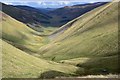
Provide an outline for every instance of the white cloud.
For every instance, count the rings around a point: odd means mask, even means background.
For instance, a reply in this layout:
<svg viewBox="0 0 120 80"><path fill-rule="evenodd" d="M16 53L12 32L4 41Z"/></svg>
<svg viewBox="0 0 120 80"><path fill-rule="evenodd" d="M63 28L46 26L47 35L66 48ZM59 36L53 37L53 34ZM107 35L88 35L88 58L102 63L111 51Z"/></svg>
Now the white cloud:
<svg viewBox="0 0 120 80"><path fill-rule="evenodd" d="M98 2L111 1L109 0L0 0L0 2L2 2L6 4L13 5L26 5L36 7L58 7L69 6L77 4L86 3L91 3Z"/></svg>
<svg viewBox="0 0 120 80"><path fill-rule="evenodd" d="M43 3L40 1L36 3L39 4L41 5Z"/></svg>
<svg viewBox="0 0 120 80"><path fill-rule="evenodd" d="M42 5L47 5L46 2L44 2L38 1L37 4Z"/></svg>
<svg viewBox="0 0 120 80"><path fill-rule="evenodd" d="M48 5L44 2L42 2L42 5Z"/></svg>
<svg viewBox="0 0 120 80"><path fill-rule="evenodd" d="M64 1L56 1L55 3L54 1L54 5L56 3L60 5L66 5L71 3L72 2Z"/></svg>
<svg viewBox="0 0 120 80"><path fill-rule="evenodd" d="M12 5L14 3L8 2L3 2L8 5Z"/></svg>
<svg viewBox="0 0 120 80"><path fill-rule="evenodd" d="M22 2L18 2L19 4L24 5L28 5L29 3L30 2L26 2L20 1Z"/></svg>
<svg viewBox="0 0 120 80"><path fill-rule="evenodd" d="M71 2L65 1L58 1L52 2L54 1L48 2L44 1L46 2L42 1L43 2L39 1L35 3L38 3L36 4L43 5L66 5L70 3Z"/></svg>
<svg viewBox="0 0 120 80"><path fill-rule="evenodd" d="M63 1L62 3L66 5L71 3L68 1Z"/></svg>

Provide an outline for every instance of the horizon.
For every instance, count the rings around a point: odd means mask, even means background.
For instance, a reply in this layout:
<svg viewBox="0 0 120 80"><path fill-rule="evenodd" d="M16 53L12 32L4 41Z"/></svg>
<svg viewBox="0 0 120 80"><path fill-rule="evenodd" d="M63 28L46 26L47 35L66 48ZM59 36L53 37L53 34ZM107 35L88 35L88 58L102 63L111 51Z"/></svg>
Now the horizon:
<svg viewBox="0 0 120 80"><path fill-rule="evenodd" d="M79 0L73 0L75 1L69 0L44 0L46 1L42 0L37 0L31 1L25 0L27 1L19 0L10 0L12 1L4 0L0 0L0 2L5 3L3 4L18 6L16 5L23 6L28 6L38 8L59 8L67 6L70 6L82 4L92 3L101 2L108 2L112 0L89 0L91 1L87 0L81 0L83 1Z"/></svg>

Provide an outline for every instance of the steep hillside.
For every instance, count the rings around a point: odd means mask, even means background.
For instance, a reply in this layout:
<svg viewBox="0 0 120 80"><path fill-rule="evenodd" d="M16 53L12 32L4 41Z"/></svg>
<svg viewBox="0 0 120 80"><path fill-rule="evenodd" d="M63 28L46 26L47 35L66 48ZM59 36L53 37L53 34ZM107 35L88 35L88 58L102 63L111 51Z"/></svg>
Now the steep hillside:
<svg viewBox="0 0 120 80"><path fill-rule="evenodd" d="M86 74L87 72L91 74L97 73L104 73L104 70L108 73L114 72L113 73L117 72L118 68L117 61L118 61L117 56L118 58L118 19L117 19L120 14L118 16L118 4L113 2L112 2L98 8L91 11L68 23L64 26L63 26L50 36L50 38L54 41L49 44L41 48L40 47L40 52L37 52L42 56L47 59L51 59L50 60L54 57L54 61L57 61L66 60L79 58L83 59L83 63L77 63L76 65L84 67L87 71L86 70ZM88 58L88 60L84 59L87 58ZM114 63L114 67L113 65ZM94 59L95 58L97 59ZM101 61L103 62L100 62ZM82 64L84 65L81 65Z"/></svg>
<svg viewBox="0 0 120 80"><path fill-rule="evenodd" d="M52 78L56 76L66 76L75 75L75 73L78 68L74 66L70 65L66 65L57 63L50 61L43 60L39 58L34 57L18 49L2 40L1 39L0 41L2 41L2 62L3 60L2 65L2 71L3 75L2 73L3 78L41 78L39 77L46 78ZM54 72L51 74L47 74L47 72L51 72L49 71L55 71L56 73L55 75ZM83 70L81 67L81 72L82 74ZM45 75L42 74L46 73ZM60 73L62 74L59 74Z"/></svg>
<svg viewBox="0 0 120 80"><path fill-rule="evenodd" d="M71 6L67 6L60 8L57 9L52 11L48 12L49 15L53 17L53 18L50 19L51 24L50 25L54 26L58 26L58 27L63 25L64 24L80 16L89 11L93 10L93 9L102 5L107 4L105 3L99 2L97 3L92 3L77 5Z"/></svg>
<svg viewBox="0 0 120 80"><path fill-rule="evenodd" d="M40 46L44 44L45 43L41 41L45 38L39 36L38 32L35 31L30 28L24 24L16 20L2 12L0 12L0 15L2 15L2 20L1 18L0 24L2 24L0 31L2 31L2 41L0 38L0 42L2 43L1 47L2 45L2 77L5 78L53 78L59 76L68 76L77 75L76 71L79 69L81 70L81 73L84 73L84 69L83 68L79 68L75 66L67 64L58 63L51 61L44 60L30 55L31 53L36 51ZM33 55L35 55L34 53Z"/></svg>
<svg viewBox="0 0 120 80"><path fill-rule="evenodd" d="M0 23L1 23L3 27L1 28L0 29L3 29L1 30L2 32L2 38L11 44L25 51L34 52L41 46L45 43L47 43L43 41L45 40L43 39L46 39L40 36L39 37L39 33L33 30L24 24L16 20L2 12L0 12L1 15L3 15L1 20Z"/></svg>

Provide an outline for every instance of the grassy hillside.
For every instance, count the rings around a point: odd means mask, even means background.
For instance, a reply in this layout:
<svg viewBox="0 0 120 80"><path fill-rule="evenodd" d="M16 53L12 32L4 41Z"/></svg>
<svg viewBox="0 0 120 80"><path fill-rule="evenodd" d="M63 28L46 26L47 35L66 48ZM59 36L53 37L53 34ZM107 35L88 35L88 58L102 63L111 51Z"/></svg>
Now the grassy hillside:
<svg viewBox="0 0 120 80"><path fill-rule="evenodd" d="M20 50L9 44L4 41L2 41L3 50L2 51L3 55L2 53L3 57L1 58L3 58L2 67L3 78L36 78L41 77L41 74L47 71L51 71L62 72L60 73L68 75L72 74L71 75L75 74L74 71L75 73L78 68L74 66L70 65L66 65L57 63L50 61L43 60L32 56ZM81 67L81 72L83 72L83 70ZM52 75L48 75L48 77L50 76ZM59 74L58 75L59 77Z"/></svg>
<svg viewBox="0 0 120 80"><path fill-rule="evenodd" d="M118 17L117 10L117 4L113 3L111 3L96 9L82 16L76 21L71 25L71 27L64 31L64 30L58 31L63 33L56 36L56 34L51 35L50 37L53 38L53 42L47 46L44 46L47 47L47 52L46 49L44 50L43 51L43 56L49 56L50 58L50 55L54 54L56 57L57 59L57 55L62 56L64 53L64 57L67 56L65 57L71 56L73 59L73 56L77 57L82 56L101 56L105 55L116 54L117 52L117 46L118 38L117 33L118 35L117 29L118 31L117 24L117 15ZM59 29L66 27L67 26L64 26ZM72 21L68 23L68 24L72 23ZM70 53L71 55L69 56ZM44 52L45 50L46 52Z"/></svg>
<svg viewBox="0 0 120 80"><path fill-rule="evenodd" d="M29 54L37 55L34 52L38 50L42 45L47 44L48 40L44 38L46 37L42 37L38 36L41 35L37 32L33 30L24 24L14 19L2 12L0 12L0 13L2 16L2 21L0 21L0 22L2 25L1 29L0 29L2 32L2 38L3 38L0 42L2 42L2 60L3 60L2 64L2 68L3 78L53 78L57 76L65 76L76 75L76 72L79 68L75 66L71 65L58 63L37 58ZM85 69L81 68L81 73L85 72L84 71L84 70Z"/></svg>
<svg viewBox="0 0 120 80"><path fill-rule="evenodd" d="M93 10L67 23L47 37L48 33L52 32L53 29L51 27L47 29L47 27L43 33L37 32L33 30L24 24L16 20L2 12L0 12L1 15L2 13L2 21L0 21L0 24L2 24L2 29L0 26L0 31L2 31L2 41L0 38L0 42L2 42L2 60L3 58L2 66L3 78L51 78L63 76L67 77L72 76L90 75L93 74L105 74L114 73L114 74L118 73L118 22L118 18L120 14L118 14L118 4L116 3L111 2Z"/></svg>
<svg viewBox="0 0 120 80"><path fill-rule="evenodd" d="M41 46L47 43L48 43L48 42L47 38L39 36L41 34L33 30L24 24L16 20L2 12L0 14L1 14L3 15L2 20L3 21L0 21L0 23L2 23L3 28L2 26L1 30L2 28L2 38L11 44L21 49L22 50L29 52L36 52L39 48Z"/></svg>
<svg viewBox="0 0 120 80"><path fill-rule="evenodd" d="M85 65L81 65L81 62L79 62L75 65L79 65L85 68L89 71L86 72L92 74L96 73L100 73L104 72L105 69L107 73L114 72L112 73L117 72L118 69L117 64L118 58L117 60L118 52L118 19L117 19L119 15L118 14L118 7L117 3L115 3L111 2L98 8L91 11L70 22L63 26L51 35L50 37L53 42L41 48L39 54L45 58L51 60L53 57L55 62L56 61L67 60L72 59L81 58L84 64ZM88 60L85 59L88 58ZM114 67L113 65L114 63ZM103 62L100 62L101 61Z"/></svg>
<svg viewBox="0 0 120 80"><path fill-rule="evenodd" d="M39 35L38 37L38 33L33 30L32 29L28 27L24 24L12 18L4 13L1 12L2 16L3 14L2 21L0 21L0 22L2 25L2 37L3 39L8 41L10 43L16 46L17 47L22 48L20 49L24 49L25 47L26 50L29 49L34 51L34 49L31 49L34 47L31 47L36 45L39 46L42 44L38 43L38 42L42 41L42 39Z"/></svg>

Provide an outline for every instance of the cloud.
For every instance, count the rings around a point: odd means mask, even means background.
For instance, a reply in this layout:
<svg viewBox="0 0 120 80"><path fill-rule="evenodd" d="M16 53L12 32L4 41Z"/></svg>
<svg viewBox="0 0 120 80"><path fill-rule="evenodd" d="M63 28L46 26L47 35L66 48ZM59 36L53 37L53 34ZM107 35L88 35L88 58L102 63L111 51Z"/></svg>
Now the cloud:
<svg viewBox="0 0 120 80"><path fill-rule="evenodd" d="M65 1L59 1L61 2L57 2L62 5L66 5L71 3L73 2Z"/></svg>
<svg viewBox="0 0 120 80"><path fill-rule="evenodd" d="M42 5L47 5L46 2L39 2L41 1L37 2L37 4Z"/></svg>
<svg viewBox="0 0 120 80"><path fill-rule="evenodd" d="M16 2L17 4L22 5L28 5L30 3L28 2L20 1L22 2ZM14 3L14 2L13 1L13 3Z"/></svg>
<svg viewBox="0 0 120 80"><path fill-rule="evenodd" d="M13 5L25 5L35 7L55 7L56 8L61 7L74 5L78 4L87 3L102 2L107 1L111 1L109 0L0 0L0 2L2 2L6 4Z"/></svg>
<svg viewBox="0 0 120 80"><path fill-rule="evenodd" d="M39 5L66 5L70 3L71 2L65 1L58 1L52 2L54 1L50 2L48 2L44 1L46 2L42 1L37 1L39 2L35 2Z"/></svg>
<svg viewBox="0 0 120 80"><path fill-rule="evenodd" d="M8 5L12 5L14 3L10 2L3 2Z"/></svg>

